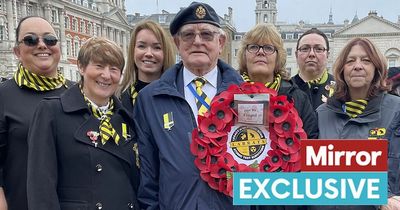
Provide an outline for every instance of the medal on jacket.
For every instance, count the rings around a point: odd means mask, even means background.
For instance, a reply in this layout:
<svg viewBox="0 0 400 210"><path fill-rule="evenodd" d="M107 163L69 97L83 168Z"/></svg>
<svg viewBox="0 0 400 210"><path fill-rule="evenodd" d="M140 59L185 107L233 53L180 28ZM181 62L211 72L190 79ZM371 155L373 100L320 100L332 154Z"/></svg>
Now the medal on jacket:
<svg viewBox="0 0 400 210"><path fill-rule="evenodd" d="M99 132L93 131L89 131L88 130L87 135L90 139L96 148L98 144L97 139L98 141L98 138L99 134L100 136Z"/></svg>

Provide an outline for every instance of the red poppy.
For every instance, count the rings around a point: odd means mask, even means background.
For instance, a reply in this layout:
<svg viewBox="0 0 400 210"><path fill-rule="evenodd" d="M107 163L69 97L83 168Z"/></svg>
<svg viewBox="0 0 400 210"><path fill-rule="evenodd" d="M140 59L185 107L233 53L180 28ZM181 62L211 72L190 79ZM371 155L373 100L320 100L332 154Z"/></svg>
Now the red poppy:
<svg viewBox="0 0 400 210"><path fill-rule="evenodd" d="M215 138L227 135L227 132L224 132L223 130L225 126L225 125L222 121L210 119L199 115L198 117L199 121L199 127L201 132L205 134L204 135L210 138Z"/></svg>
<svg viewBox="0 0 400 210"><path fill-rule="evenodd" d="M224 121L222 122L226 124L230 122L231 122L234 116L234 115L231 108L230 108L224 104L216 104L216 105L211 107L211 114L213 115L219 120Z"/></svg>
<svg viewBox="0 0 400 210"><path fill-rule="evenodd" d="M277 104L273 104L269 106L271 107L270 108L269 119L274 123L280 123L284 121L288 116L289 114L289 110L288 106Z"/></svg>
<svg viewBox="0 0 400 210"><path fill-rule="evenodd" d="M227 134L226 136L223 136L215 138L209 139L211 141L209 142L215 145L215 146L224 147L225 147L228 139L228 138Z"/></svg>
<svg viewBox="0 0 400 210"><path fill-rule="evenodd" d="M208 181L209 186L213 189L216 190L220 189L219 188L219 184L220 180L219 178L210 177Z"/></svg>
<svg viewBox="0 0 400 210"><path fill-rule="evenodd" d="M201 131L197 129L194 129L192 132L192 140L198 141L202 142L206 144L210 143L210 139L206 136Z"/></svg>
<svg viewBox="0 0 400 210"><path fill-rule="evenodd" d="M282 164L283 160L282 159L282 153L279 152L279 150L270 150L266 153L268 154L267 159L269 164L270 164L272 172L279 168Z"/></svg>
<svg viewBox="0 0 400 210"><path fill-rule="evenodd" d="M224 189L224 194L228 195L229 196L233 197L233 189L232 191L233 187L233 177L229 178L227 180L227 185L225 191Z"/></svg>
<svg viewBox="0 0 400 210"><path fill-rule="evenodd" d="M203 180L207 182L211 179L210 172L206 172L200 171L200 176Z"/></svg>
<svg viewBox="0 0 400 210"><path fill-rule="evenodd" d="M278 144L281 149L288 151L288 153L292 154L295 153L300 150L300 145L299 138L298 140L294 134L284 137L280 137L278 140Z"/></svg>
<svg viewBox="0 0 400 210"><path fill-rule="evenodd" d="M285 120L280 123L275 123L273 127L278 135L289 135L294 132L294 131L296 124L296 123L295 119L291 118L292 117L287 117Z"/></svg>
<svg viewBox="0 0 400 210"><path fill-rule="evenodd" d="M208 171L209 173L210 160L210 156L207 156L203 158L196 158L194 162L198 169L202 172L206 172Z"/></svg>
<svg viewBox="0 0 400 210"><path fill-rule="evenodd" d="M234 98L234 93L228 91L224 91L214 97L211 103L211 107L217 106L221 106L231 107L231 103L233 102Z"/></svg>
<svg viewBox="0 0 400 210"><path fill-rule="evenodd" d="M201 159L202 158L204 158L208 153L207 144L198 139L194 139L191 141L193 141L190 146L190 151L196 156Z"/></svg>
<svg viewBox="0 0 400 210"><path fill-rule="evenodd" d="M209 143L207 146L209 154L212 155L217 156L217 157L222 155L226 150L226 144L225 146L221 146L213 144L214 143Z"/></svg>

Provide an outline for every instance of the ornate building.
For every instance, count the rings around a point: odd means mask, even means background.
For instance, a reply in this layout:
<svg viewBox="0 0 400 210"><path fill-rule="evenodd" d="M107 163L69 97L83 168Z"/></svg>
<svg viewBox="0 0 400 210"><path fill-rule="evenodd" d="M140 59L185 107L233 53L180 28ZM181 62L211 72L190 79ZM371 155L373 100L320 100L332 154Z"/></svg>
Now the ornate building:
<svg viewBox="0 0 400 210"><path fill-rule="evenodd" d="M59 69L65 76L68 79L76 81L80 78L77 70L76 61L80 46L89 38L93 36L102 36L114 41L122 47L125 54L126 54L132 27L128 23L126 17L125 0L0 0L0 61L0 76L10 78L17 67L18 61L14 55L12 50L16 42L15 31L18 21L25 16L34 15L41 16L48 20L54 27L61 44L61 50L62 54Z"/></svg>

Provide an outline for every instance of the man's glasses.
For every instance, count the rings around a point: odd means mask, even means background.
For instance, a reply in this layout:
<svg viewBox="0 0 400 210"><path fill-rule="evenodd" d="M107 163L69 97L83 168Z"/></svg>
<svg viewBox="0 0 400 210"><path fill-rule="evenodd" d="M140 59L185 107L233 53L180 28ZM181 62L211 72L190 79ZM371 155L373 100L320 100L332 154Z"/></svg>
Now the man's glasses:
<svg viewBox="0 0 400 210"><path fill-rule="evenodd" d="M28 46L36 46L39 42L40 38L38 36L34 35L27 35L20 41L17 43L23 43ZM55 36L51 35L45 35L42 37L42 41L48 46L54 46L57 44L58 40Z"/></svg>
<svg viewBox="0 0 400 210"><path fill-rule="evenodd" d="M182 40L186 42L191 42L195 40L196 35L199 35L200 39L204 41L210 41L214 40L214 35L219 33L220 32L210 31L202 31L198 33L196 33L192 31L182 31L184 32L180 32L179 34Z"/></svg>
<svg viewBox="0 0 400 210"><path fill-rule="evenodd" d="M311 47L311 46L306 45L304 46L303 46L297 49L299 52L304 53L310 53L311 49L313 49L314 53L321 54L328 50L327 49L321 46L315 46Z"/></svg>
<svg viewBox="0 0 400 210"><path fill-rule="evenodd" d="M250 53L254 53L254 54L258 53L261 48L262 48L265 54L270 55L274 53L276 53L274 52L278 50L273 46L271 45L259 45L253 44L249 44L246 46L246 50Z"/></svg>

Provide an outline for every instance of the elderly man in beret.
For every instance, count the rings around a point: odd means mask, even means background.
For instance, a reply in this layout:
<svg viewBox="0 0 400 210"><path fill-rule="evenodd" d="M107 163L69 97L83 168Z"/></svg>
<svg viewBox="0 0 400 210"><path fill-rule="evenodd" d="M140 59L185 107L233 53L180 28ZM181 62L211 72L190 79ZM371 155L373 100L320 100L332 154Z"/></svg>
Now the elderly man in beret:
<svg viewBox="0 0 400 210"><path fill-rule="evenodd" d="M213 97L227 88L230 84L243 82L241 78L235 70L218 58L223 49L226 38L220 24L219 17L210 5L203 3L194 2L178 13L170 25L170 31L181 57L182 61L173 66L164 73L158 81L154 81L141 91L135 104L134 113L138 135L141 173L141 180L138 196L143 209L190 210L196 210L249 209L249 207L233 206L231 198L210 188L206 182L201 179L199 172L194 163L194 156L190 153L191 131L197 127L197 116L204 113Z"/></svg>

